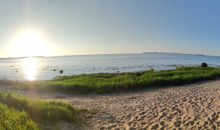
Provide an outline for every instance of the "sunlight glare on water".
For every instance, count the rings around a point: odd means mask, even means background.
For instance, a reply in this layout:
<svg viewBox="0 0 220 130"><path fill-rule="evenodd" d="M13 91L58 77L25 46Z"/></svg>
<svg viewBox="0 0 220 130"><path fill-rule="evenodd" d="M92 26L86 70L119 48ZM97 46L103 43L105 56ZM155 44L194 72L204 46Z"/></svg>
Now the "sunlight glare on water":
<svg viewBox="0 0 220 130"><path fill-rule="evenodd" d="M24 78L27 80L32 81L36 80L37 73L38 63L36 58L26 58L22 60L22 64L24 72Z"/></svg>

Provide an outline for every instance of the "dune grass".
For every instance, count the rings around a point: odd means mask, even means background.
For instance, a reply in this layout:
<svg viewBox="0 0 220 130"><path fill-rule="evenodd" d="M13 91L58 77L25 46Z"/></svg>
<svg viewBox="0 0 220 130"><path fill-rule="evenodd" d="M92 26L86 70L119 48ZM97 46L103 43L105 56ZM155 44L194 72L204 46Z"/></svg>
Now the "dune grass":
<svg viewBox="0 0 220 130"><path fill-rule="evenodd" d="M14 128L18 129L19 130L34 130L40 128L46 124L51 123L62 121L67 122L75 122L79 120L79 114L80 110L74 108L67 104L62 102L52 101L46 101L29 99L21 96L19 96L16 94L0 94L0 110L1 108L0 115L1 119L0 120L0 129L15 130ZM10 124L13 125L13 127L10 126ZM16 122L13 124L10 123ZM1 129L1 125L3 128Z"/></svg>
<svg viewBox="0 0 220 130"><path fill-rule="evenodd" d="M37 124L31 120L27 113L26 112L22 112L14 109L12 108L7 107L7 106L0 103L0 130L39 130L39 128Z"/></svg>
<svg viewBox="0 0 220 130"><path fill-rule="evenodd" d="M214 79L220 77L220 68L215 68L209 67L205 68L201 67L179 67L175 70L168 70L155 72L151 70L151 71L140 72L132 73L110 73L90 74L86 74L74 76L68 76L60 77L56 79L49 81L39 81L26 84L27 85L21 84L25 87L31 89L29 88L40 90L56 91L68 93L108 93L118 91L123 91L136 89L143 88L150 88L161 87L171 85L178 85L191 83L204 80Z"/></svg>

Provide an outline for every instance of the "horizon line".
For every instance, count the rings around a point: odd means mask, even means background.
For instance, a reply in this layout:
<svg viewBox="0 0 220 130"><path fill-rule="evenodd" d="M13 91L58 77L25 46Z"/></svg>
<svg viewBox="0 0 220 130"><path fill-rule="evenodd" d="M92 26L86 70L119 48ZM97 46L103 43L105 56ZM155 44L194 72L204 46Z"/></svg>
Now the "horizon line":
<svg viewBox="0 0 220 130"><path fill-rule="evenodd" d="M155 51L145 51L147 52L143 51L145 52L138 52L122 53L105 53L89 54L74 54L60 55L44 56L29 56L13 57L0 57L0 59L15 59L30 58L46 58L61 57L79 56L89 56L104 55L121 55L125 54L123 55L128 54L139 54L150 53L167 54L175 54L190 55L205 56L220 57L220 55L211 55L207 54L193 53L189 53L173 52Z"/></svg>

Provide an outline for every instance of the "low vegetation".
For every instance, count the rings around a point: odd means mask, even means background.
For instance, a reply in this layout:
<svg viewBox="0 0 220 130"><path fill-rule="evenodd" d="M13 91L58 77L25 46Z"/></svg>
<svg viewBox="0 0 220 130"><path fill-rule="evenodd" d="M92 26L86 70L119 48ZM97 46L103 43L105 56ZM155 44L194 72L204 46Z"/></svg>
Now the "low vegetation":
<svg viewBox="0 0 220 130"><path fill-rule="evenodd" d="M147 71L143 72L131 73L110 73L90 74L86 74L74 76L69 76L59 77L56 79L49 81L40 81L29 83L22 83L21 87L22 86L29 89L45 90L52 91L60 91L68 93L108 93L116 91L120 91L137 89L142 88L148 88L161 87L171 85L175 85L186 84L204 80L214 79L220 77L220 68L204 67L177 67L176 70L168 70L155 72L154 70Z"/></svg>
<svg viewBox="0 0 220 130"><path fill-rule="evenodd" d="M0 130L36 130L41 128L45 125L52 122L57 122L61 121L70 122L74 122L78 120L79 119L78 115L79 115L80 110L75 109L66 103L54 101L45 101L29 99L25 98L26 97L19 96L16 94L0 94Z"/></svg>
<svg viewBox="0 0 220 130"><path fill-rule="evenodd" d="M7 106L0 103L0 130L38 130L39 128L37 124L31 120L27 113L25 112L19 111L12 108L7 107Z"/></svg>

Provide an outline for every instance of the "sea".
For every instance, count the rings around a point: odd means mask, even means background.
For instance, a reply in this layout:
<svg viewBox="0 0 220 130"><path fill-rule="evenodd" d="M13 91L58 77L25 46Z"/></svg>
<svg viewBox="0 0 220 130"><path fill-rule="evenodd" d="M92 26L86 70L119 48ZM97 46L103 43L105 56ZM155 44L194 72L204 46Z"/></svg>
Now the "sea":
<svg viewBox="0 0 220 130"><path fill-rule="evenodd" d="M127 54L109 54L91 55L69 56L47 57L34 57L12 58L4 58L0 59L0 80L27 80L31 81L38 80L49 80L54 79L60 76L67 76L84 74L101 73L112 73L133 72L137 72L144 71L148 70L152 68L156 71L167 70L175 69L178 66L199 66L202 62L206 62L209 66L216 67L220 67L220 57L216 56L196 55L190 54L168 53L159 53L156 52L152 53Z"/></svg>

